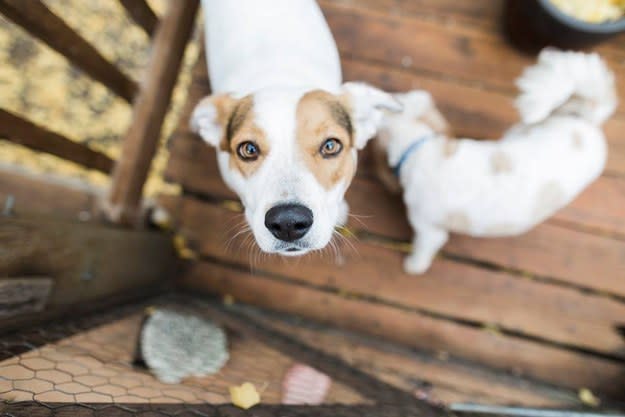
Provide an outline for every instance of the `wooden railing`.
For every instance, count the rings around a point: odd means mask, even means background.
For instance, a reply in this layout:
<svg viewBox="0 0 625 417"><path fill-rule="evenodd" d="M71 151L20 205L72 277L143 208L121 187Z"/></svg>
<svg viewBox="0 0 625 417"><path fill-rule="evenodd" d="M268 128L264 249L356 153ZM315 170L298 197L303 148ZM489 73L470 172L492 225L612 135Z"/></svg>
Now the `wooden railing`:
<svg viewBox="0 0 625 417"><path fill-rule="evenodd" d="M74 162L88 168L112 175L110 191L102 203L102 210L109 220L122 225L137 225L141 220L142 191L152 160L157 149L162 125L180 69L185 47L192 32L194 19L198 8L198 0L184 0L170 1L165 14L160 20L144 0L119 0L129 15L152 39L152 54L145 77L140 84L133 80L105 58L88 42L39 0L0 0L0 13L64 56L78 68L133 106L133 118L123 140L121 156L115 161L104 154L47 129L8 111L0 109L0 138Z"/></svg>

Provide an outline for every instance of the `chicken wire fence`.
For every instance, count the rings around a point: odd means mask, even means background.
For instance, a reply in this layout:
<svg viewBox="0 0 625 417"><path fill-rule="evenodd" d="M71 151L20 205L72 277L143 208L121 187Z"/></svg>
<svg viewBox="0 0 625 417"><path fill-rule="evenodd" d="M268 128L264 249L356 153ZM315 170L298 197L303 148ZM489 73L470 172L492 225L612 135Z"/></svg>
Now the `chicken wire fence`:
<svg viewBox="0 0 625 417"><path fill-rule="evenodd" d="M230 352L234 358L225 371L212 378L188 378L178 385L163 384L145 369L136 366L137 335L144 317L143 312L147 306L174 303L194 304L199 308L208 307L204 301L166 297L146 302L118 307L80 318L55 322L22 330L3 336L0 342L0 416L248 416L357 416L366 415L429 416L440 415L446 411L421 403L411 394L404 392L350 366L340 360L298 342L286 335L253 322L235 311L212 305L210 315L227 328L231 341L245 336L246 343L233 343ZM306 406L264 405L280 403L280 385L275 383L264 387L263 404L246 411L229 404L228 387L249 379L260 387L267 381L280 381L280 371L297 361L310 364L341 383L326 398L326 403L345 402L349 403L329 406Z"/></svg>

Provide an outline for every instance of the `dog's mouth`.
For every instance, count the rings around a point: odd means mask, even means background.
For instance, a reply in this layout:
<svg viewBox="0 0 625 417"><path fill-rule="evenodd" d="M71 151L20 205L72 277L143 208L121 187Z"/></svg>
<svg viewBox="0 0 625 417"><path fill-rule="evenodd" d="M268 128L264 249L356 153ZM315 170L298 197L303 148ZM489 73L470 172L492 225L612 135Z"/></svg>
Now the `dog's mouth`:
<svg viewBox="0 0 625 417"><path fill-rule="evenodd" d="M294 257L303 255L309 252L310 248L300 245L291 245L293 244L283 247L277 248L275 252L276 253L282 256Z"/></svg>

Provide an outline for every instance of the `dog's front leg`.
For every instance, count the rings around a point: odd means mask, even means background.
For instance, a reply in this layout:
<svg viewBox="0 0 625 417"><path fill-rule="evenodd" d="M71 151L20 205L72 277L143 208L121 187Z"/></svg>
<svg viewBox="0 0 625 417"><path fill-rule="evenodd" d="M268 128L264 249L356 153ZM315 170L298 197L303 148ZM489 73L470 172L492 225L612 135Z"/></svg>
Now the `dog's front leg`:
<svg viewBox="0 0 625 417"><path fill-rule="evenodd" d="M404 269L406 273L413 274L422 274L427 271L440 248L448 241L449 233L445 230L429 224L422 224L415 227L416 233L413 239L412 250L412 254L404 259Z"/></svg>

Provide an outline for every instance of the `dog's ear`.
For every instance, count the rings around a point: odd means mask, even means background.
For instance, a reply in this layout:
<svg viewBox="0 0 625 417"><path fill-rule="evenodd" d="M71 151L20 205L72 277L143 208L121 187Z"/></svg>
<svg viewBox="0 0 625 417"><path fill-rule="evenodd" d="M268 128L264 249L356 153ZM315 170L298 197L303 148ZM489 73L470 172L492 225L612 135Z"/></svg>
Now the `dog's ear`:
<svg viewBox="0 0 625 417"><path fill-rule="evenodd" d="M342 85L342 91L351 113L352 121L354 128L354 142L357 149L363 149L369 140L377 134L378 129L382 123L385 111L396 112L400 112L403 108L401 103L395 99L392 95L365 83L355 82L348 82Z"/></svg>
<svg viewBox="0 0 625 417"><path fill-rule="evenodd" d="M200 135L204 141L213 146L218 148L224 137L226 128L232 112L236 104L236 99L227 94L208 96L201 100L196 106L192 114L190 122L191 129Z"/></svg>

